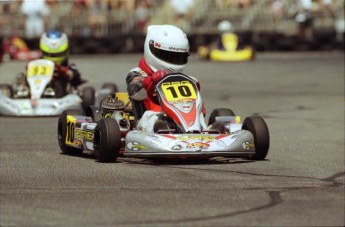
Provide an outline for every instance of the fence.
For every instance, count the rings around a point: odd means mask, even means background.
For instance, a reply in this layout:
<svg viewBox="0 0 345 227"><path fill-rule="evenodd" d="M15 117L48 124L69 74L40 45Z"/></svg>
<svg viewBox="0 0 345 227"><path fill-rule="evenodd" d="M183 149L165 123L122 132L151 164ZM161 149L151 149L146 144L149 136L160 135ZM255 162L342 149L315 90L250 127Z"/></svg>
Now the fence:
<svg viewBox="0 0 345 227"><path fill-rule="evenodd" d="M141 6L138 0L102 0L108 3L106 8L98 14L99 18L92 22L93 12L91 7L86 5L75 5L79 1L49 0L50 13L47 19L47 29L58 29L62 30L75 40L75 43L83 47L76 47L75 52L81 52L83 48L93 53L97 42L103 42L100 49L105 52L140 51L146 27L138 28L138 19L140 14L148 17L146 25L153 24L175 24L183 28L192 39L192 51L199 44L213 39L218 33L217 26L220 21L227 20L231 22L236 32L246 34L248 42L257 42L258 46L261 42L267 42L267 36L262 40L257 40L268 34L268 39L272 39L271 34L290 36L297 35L298 29L295 18L299 8L296 0L194 0L190 13L184 20L176 20L176 13L172 8L170 0L150 0L148 5ZM333 0L332 10L325 10L326 7L320 4L321 0L313 0L311 9L314 19L313 28L317 37L318 31L337 36L331 38L343 43L344 37L343 23L344 19L344 0ZM5 37L13 34L24 37L24 18L20 11L21 1L6 1L10 9L3 7L0 16L0 37ZM84 41L84 38L92 37L94 41ZM273 5L277 3L280 3L278 11ZM340 21L339 26L335 27L336 21ZM0 1L0 6L5 3Z"/></svg>

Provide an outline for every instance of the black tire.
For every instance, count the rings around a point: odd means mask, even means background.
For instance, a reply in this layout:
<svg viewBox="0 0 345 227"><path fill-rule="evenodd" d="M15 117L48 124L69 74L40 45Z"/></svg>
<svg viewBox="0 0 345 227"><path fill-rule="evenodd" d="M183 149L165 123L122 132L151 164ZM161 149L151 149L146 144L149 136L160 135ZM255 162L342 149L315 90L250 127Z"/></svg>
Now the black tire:
<svg viewBox="0 0 345 227"><path fill-rule="evenodd" d="M98 162L115 162L119 154L120 149L121 145L121 133L118 124L115 119L109 118L102 118L97 124L94 135L94 148Z"/></svg>
<svg viewBox="0 0 345 227"><path fill-rule="evenodd" d="M111 94L113 94L117 92L118 92L118 88L116 84L112 83L104 83L102 86L102 88L109 89L111 90Z"/></svg>
<svg viewBox="0 0 345 227"><path fill-rule="evenodd" d="M0 93L5 96L10 97L10 98L13 97L13 90L11 85L7 84L0 84Z"/></svg>
<svg viewBox="0 0 345 227"><path fill-rule="evenodd" d="M214 109L211 113L211 114L209 118L208 125L210 125L214 123L217 116L236 116L234 112L230 109L224 108L217 108L219 109Z"/></svg>
<svg viewBox="0 0 345 227"><path fill-rule="evenodd" d="M95 89L92 87L84 87L82 91L82 107L84 112L86 112L89 106L90 106L94 105L95 101Z"/></svg>
<svg viewBox="0 0 345 227"><path fill-rule="evenodd" d="M255 147L256 153L253 155L249 157L249 159L254 160L263 160L266 158L269 148L270 144L270 140L269 131L264 119L258 116L253 116L251 117L247 117L244 121L242 127L242 129L250 131L253 134L254 138Z"/></svg>
<svg viewBox="0 0 345 227"><path fill-rule="evenodd" d="M83 112L80 110L74 109L70 109L62 112L59 117L58 124L58 142L62 153L67 154L74 154L74 155L82 153L82 150L77 148L66 145L65 140L67 133L67 115L83 115Z"/></svg>
<svg viewBox="0 0 345 227"><path fill-rule="evenodd" d="M57 98L61 98L67 95L67 90L66 92L67 84L69 82L62 80L56 80L55 82L54 80L54 85L55 97Z"/></svg>

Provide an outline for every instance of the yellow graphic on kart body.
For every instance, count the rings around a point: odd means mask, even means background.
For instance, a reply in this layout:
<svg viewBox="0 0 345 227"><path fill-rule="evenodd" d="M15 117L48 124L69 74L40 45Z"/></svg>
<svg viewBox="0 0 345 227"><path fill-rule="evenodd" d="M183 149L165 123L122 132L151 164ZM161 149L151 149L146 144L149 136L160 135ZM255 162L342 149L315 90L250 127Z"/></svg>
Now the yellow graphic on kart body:
<svg viewBox="0 0 345 227"><path fill-rule="evenodd" d="M93 139L93 132L89 130L84 130L77 128L75 130L75 134L74 132L75 136L73 136L77 139L86 139L88 141L92 141Z"/></svg>
<svg viewBox="0 0 345 227"><path fill-rule="evenodd" d="M172 82L165 82L161 84L161 87L165 97L168 102L172 102L177 101L184 99L197 99L197 95L195 90L192 84L188 81L176 81Z"/></svg>
<svg viewBox="0 0 345 227"><path fill-rule="evenodd" d="M50 76L52 72L52 67L49 65L38 65L32 64L34 65L30 65L28 71L28 75L26 76L31 77L41 75L46 76Z"/></svg>
<svg viewBox="0 0 345 227"><path fill-rule="evenodd" d="M210 135L181 135L177 137L178 140L183 141L195 140L206 141L211 141L215 140L215 137Z"/></svg>
<svg viewBox="0 0 345 227"><path fill-rule="evenodd" d="M66 133L65 144L67 145L74 146L74 139L76 123L77 119L70 115L67 115Z"/></svg>
<svg viewBox="0 0 345 227"><path fill-rule="evenodd" d="M185 147L190 148L194 148L207 149L210 145L208 143L198 142L193 142L195 143L190 143Z"/></svg>

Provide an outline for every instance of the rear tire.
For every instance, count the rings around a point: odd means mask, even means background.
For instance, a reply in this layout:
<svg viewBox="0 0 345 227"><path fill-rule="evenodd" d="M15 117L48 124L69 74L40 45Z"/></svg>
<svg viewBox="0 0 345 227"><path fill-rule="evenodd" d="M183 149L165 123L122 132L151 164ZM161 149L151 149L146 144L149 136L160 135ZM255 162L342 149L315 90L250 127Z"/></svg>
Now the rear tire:
<svg viewBox="0 0 345 227"><path fill-rule="evenodd" d="M102 118L97 124L94 135L94 148L98 162L115 162L119 154L120 149L121 145L121 133L118 124L115 119L109 118Z"/></svg>
<svg viewBox="0 0 345 227"><path fill-rule="evenodd" d="M211 113L210 117L209 118L208 125L214 124L213 123L217 120L215 120L217 116L236 116L234 112L230 109L224 108L217 108L219 109L214 109Z"/></svg>
<svg viewBox="0 0 345 227"><path fill-rule="evenodd" d="M242 129L250 131L253 135L254 139L256 153L253 155L249 157L249 159L254 160L264 160L267 155L269 148L270 144L270 140L269 131L264 119L258 116L253 116L251 117L247 117L244 121L242 127Z"/></svg>
<svg viewBox="0 0 345 227"><path fill-rule="evenodd" d="M82 153L82 150L77 148L68 146L65 142L67 131L67 115L83 115L83 112L80 110L74 109L71 109L63 111L59 117L58 124L58 142L62 153L67 154L78 154Z"/></svg>
<svg viewBox="0 0 345 227"><path fill-rule="evenodd" d="M54 85L55 97L57 98L61 98L67 95L67 90L66 92L67 83L69 82L61 80L56 80L55 82L54 80Z"/></svg>
<svg viewBox="0 0 345 227"><path fill-rule="evenodd" d="M95 101L95 91L93 87L85 87L82 91L82 107L84 112L86 112L89 106L90 106L94 105Z"/></svg>
<svg viewBox="0 0 345 227"><path fill-rule="evenodd" d="M98 122L101 118L102 120L102 115L100 111L99 107L95 106L89 106L86 110L85 114L87 115L85 116L88 116L92 118L93 122Z"/></svg>
<svg viewBox="0 0 345 227"><path fill-rule="evenodd" d="M111 94L113 94L117 92L118 92L118 88L116 84L112 83L104 83L102 86L102 88L109 89L111 90Z"/></svg>

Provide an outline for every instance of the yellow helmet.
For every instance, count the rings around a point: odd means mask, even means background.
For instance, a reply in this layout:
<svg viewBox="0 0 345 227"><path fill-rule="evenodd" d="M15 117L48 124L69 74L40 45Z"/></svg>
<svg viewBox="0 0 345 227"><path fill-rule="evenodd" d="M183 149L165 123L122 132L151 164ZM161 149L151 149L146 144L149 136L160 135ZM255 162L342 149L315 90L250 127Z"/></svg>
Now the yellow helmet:
<svg viewBox="0 0 345 227"><path fill-rule="evenodd" d="M42 58L50 60L56 63L60 64L66 60L67 60L69 52L69 44L68 39L66 34L58 31L50 31L43 34L42 35L40 39L40 49L42 52Z"/></svg>

